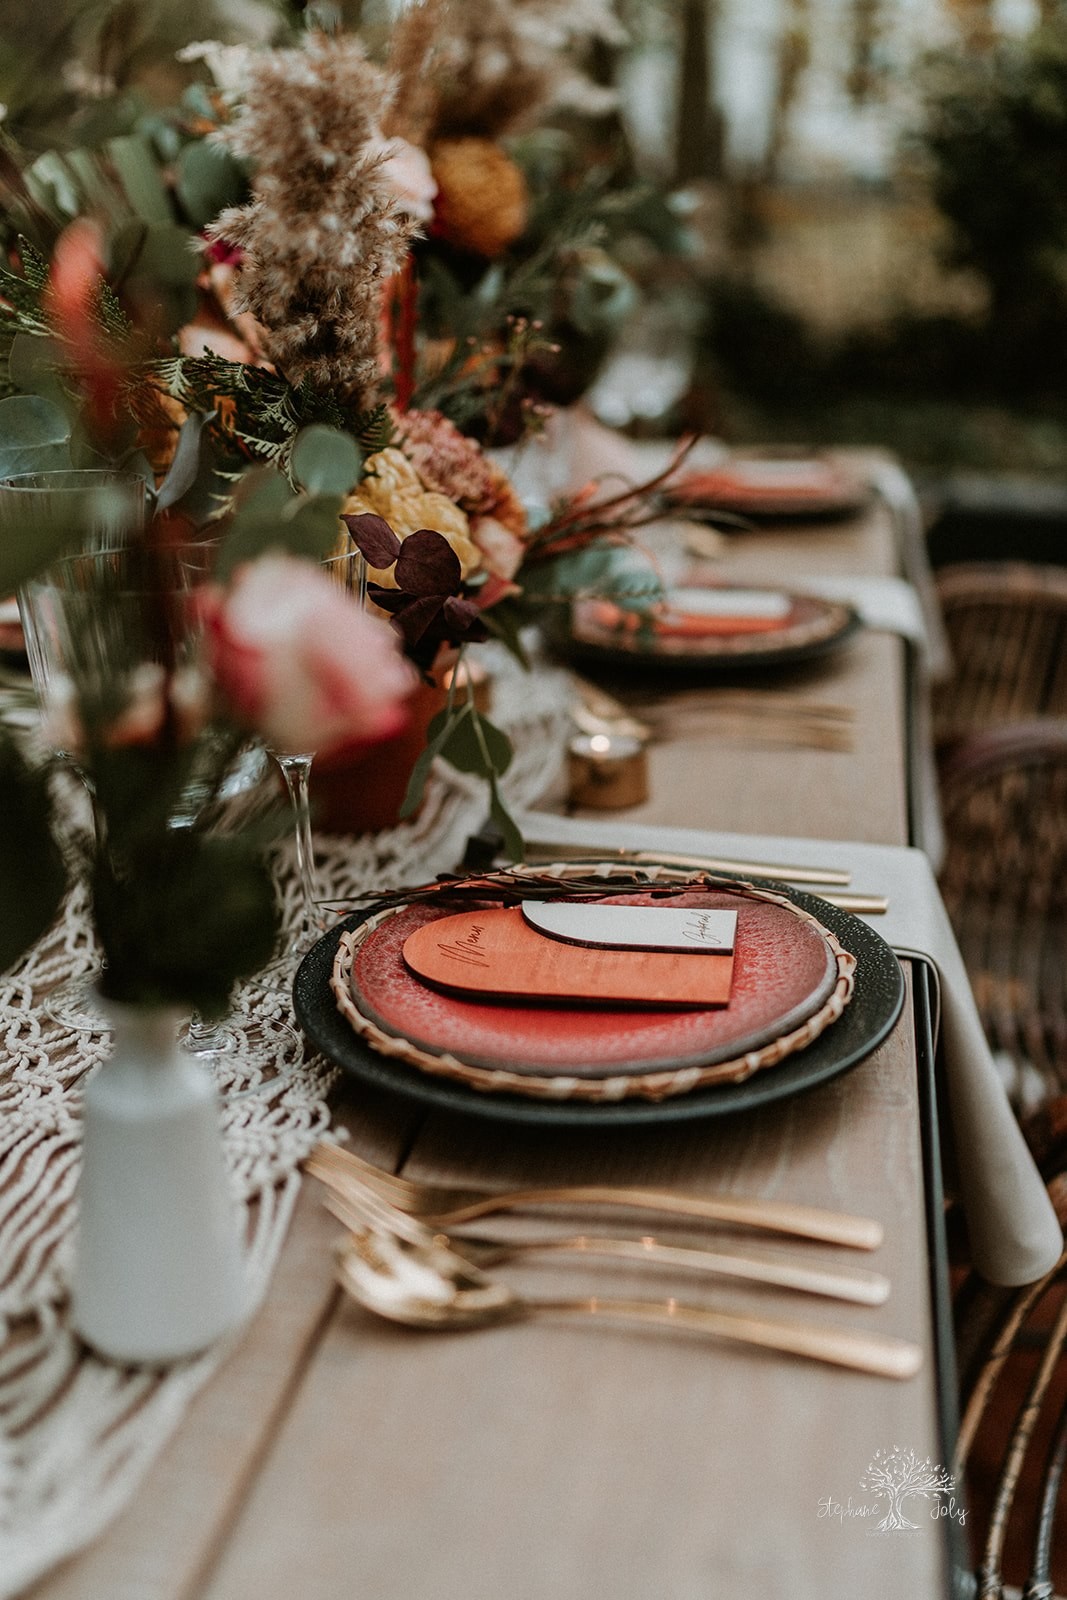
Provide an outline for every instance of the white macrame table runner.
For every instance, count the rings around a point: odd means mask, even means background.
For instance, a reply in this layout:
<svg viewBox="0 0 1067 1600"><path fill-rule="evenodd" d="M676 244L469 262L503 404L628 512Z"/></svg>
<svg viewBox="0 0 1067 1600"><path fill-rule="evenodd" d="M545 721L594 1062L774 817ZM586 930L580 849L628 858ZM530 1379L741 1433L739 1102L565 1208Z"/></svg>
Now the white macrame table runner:
<svg viewBox="0 0 1067 1600"><path fill-rule="evenodd" d="M66 1289L71 1257L79 1151L80 1104L85 1077L111 1049L108 1034L78 1034L45 1016L43 998L60 982L92 972L97 957L83 891L70 895L56 926L0 988L0 1600L17 1595L58 1561L85 1545L122 1509L195 1395L222 1359L224 1348L162 1370L119 1368L89 1353L68 1326ZM224 1139L236 1199L247 1215L249 1270L257 1300L265 1292L300 1186L298 1167L330 1122L326 1099L335 1071L321 1056L311 1056L282 1076L220 1077ZM480 825L487 810L485 784L442 767L434 776L418 821L372 837L316 840L316 873L324 901L342 903L367 890L387 890L456 868L468 835ZM570 692L568 675L543 663L525 675L502 653L486 647L493 671L493 717L511 736L517 752L503 786L513 804L529 807L556 775L550 753L563 754ZM238 1018L288 1018L289 997L250 985L238 998ZM277 870L285 927L299 923L299 893L290 852L281 852Z"/></svg>

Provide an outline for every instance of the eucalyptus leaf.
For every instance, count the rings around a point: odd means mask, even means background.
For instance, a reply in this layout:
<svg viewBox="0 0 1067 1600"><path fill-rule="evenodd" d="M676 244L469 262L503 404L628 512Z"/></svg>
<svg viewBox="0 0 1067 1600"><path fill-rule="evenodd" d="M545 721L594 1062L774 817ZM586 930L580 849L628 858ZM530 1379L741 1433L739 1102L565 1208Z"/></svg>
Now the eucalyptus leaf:
<svg viewBox="0 0 1067 1600"><path fill-rule="evenodd" d="M218 573L225 580L241 562L253 560L272 549L315 560L323 559L335 546L339 535L339 497L306 498L293 496L282 476L267 469L264 481L257 482L253 493L240 504L219 550Z"/></svg>
<svg viewBox="0 0 1067 1600"><path fill-rule="evenodd" d="M480 305L490 307L496 305L505 288L505 277L503 269L499 263L495 263L485 273L473 291L473 298Z"/></svg>
<svg viewBox="0 0 1067 1600"><path fill-rule="evenodd" d="M72 462L68 442L36 447L30 446L20 447L8 446L0 440L0 478L7 478L22 474L36 473L71 467Z"/></svg>
<svg viewBox="0 0 1067 1600"><path fill-rule="evenodd" d="M432 719L427 730L427 743L414 765L400 809L401 821L413 815L422 801L426 783L434 759L442 751L457 717L469 713L465 705L460 711L446 708Z"/></svg>
<svg viewBox="0 0 1067 1600"><path fill-rule="evenodd" d="M13 339L8 356L8 373L11 384L21 393L35 395L47 400L60 411L65 411L65 397L56 369L61 360L60 353L52 340L36 335L17 333Z"/></svg>
<svg viewBox="0 0 1067 1600"><path fill-rule="evenodd" d="M550 560L538 562L523 572L523 596L526 601L565 601L583 595L598 595L612 598L634 610L645 610L663 596L662 582L644 557L625 547L593 544Z"/></svg>
<svg viewBox="0 0 1067 1600"><path fill-rule="evenodd" d="M337 429L319 424L301 430L297 436L292 449L291 466L294 478L312 494L330 494L343 496L349 493L359 480L363 460L362 453L351 436Z"/></svg>
<svg viewBox="0 0 1067 1600"><path fill-rule="evenodd" d="M8 970L51 925L57 912L66 884L62 857L52 837L50 825L50 804L44 776L28 769L8 737L0 735L0 792L3 796L4 825L0 830L0 971Z"/></svg>
<svg viewBox="0 0 1067 1600"><path fill-rule="evenodd" d="M170 332L192 321L197 311L196 280L201 260L187 229L175 223L149 223L136 219L118 233L114 245L117 277L133 297L159 308L156 315Z"/></svg>
<svg viewBox="0 0 1067 1600"><path fill-rule="evenodd" d="M80 148L68 152L66 156L67 164L81 190L84 205L105 215L112 215L120 201L118 192L113 182L104 173L98 152Z"/></svg>
<svg viewBox="0 0 1067 1600"><path fill-rule="evenodd" d="M508 736L487 717L472 709L472 714L486 748L493 773L498 777L503 776L510 766L514 755L513 747Z"/></svg>
<svg viewBox="0 0 1067 1600"><path fill-rule="evenodd" d="M148 225L134 268L134 274L155 280L171 288L194 287L200 268L200 259L192 247L189 232L178 223L168 222Z"/></svg>
<svg viewBox="0 0 1067 1600"><path fill-rule="evenodd" d="M176 162L182 151L182 136L175 123L165 116L149 115L139 119L136 130L150 141L153 148L161 160L168 164Z"/></svg>
<svg viewBox="0 0 1067 1600"><path fill-rule="evenodd" d="M192 413L186 419L180 431L173 460L157 492L156 503L157 512L165 510L178 503L193 486L198 476L204 428L211 419L211 414Z"/></svg>
<svg viewBox="0 0 1067 1600"><path fill-rule="evenodd" d="M241 481L236 494L235 515L236 520L249 516L266 516L281 517L288 506L292 504L295 498L284 477L272 468L261 466L246 473Z"/></svg>
<svg viewBox="0 0 1067 1600"><path fill-rule="evenodd" d="M290 514L285 517L280 525L280 545L290 553L320 562L337 547L340 533L339 515L340 501L338 496L327 496L305 500Z"/></svg>
<svg viewBox="0 0 1067 1600"><path fill-rule="evenodd" d="M207 84L199 82L195 82L186 86L181 95L181 106L194 119L201 119L213 125L217 115L217 108L213 105Z"/></svg>
<svg viewBox="0 0 1067 1600"><path fill-rule="evenodd" d="M90 435L84 418L77 418L74 423L69 443L69 465L77 469L94 469L105 468L111 464L108 458L97 447Z"/></svg>
<svg viewBox="0 0 1067 1600"><path fill-rule="evenodd" d="M0 401L0 462L4 451L16 451L22 448L37 448L57 444L65 444L71 434L71 425L65 413L54 402L36 394L12 395Z"/></svg>
<svg viewBox="0 0 1067 1600"><path fill-rule="evenodd" d="M126 134L107 140L106 149L132 208L143 221L149 224L165 224L172 221L171 205L151 145L148 140L137 134Z"/></svg>
<svg viewBox="0 0 1067 1600"><path fill-rule="evenodd" d="M223 147L202 139L186 145L178 157L175 166L175 182L178 198L185 213L194 227L201 228L218 216L226 207L239 203L244 196L247 185L242 169L233 156Z"/></svg>
<svg viewBox="0 0 1067 1600"><path fill-rule="evenodd" d="M23 174L23 180L35 200L47 209L57 211L63 219L71 219L78 214L81 203L78 185L74 177L57 152L50 150L41 154Z"/></svg>
<svg viewBox="0 0 1067 1600"><path fill-rule="evenodd" d="M440 752L443 758L460 771L487 777L500 776L507 770L513 755L512 747L506 735L486 718L482 716L468 702L457 715Z"/></svg>
<svg viewBox="0 0 1067 1600"><path fill-rule="evenodd" d="M526 853L521 832L500 792L495 777L490 782L490 817L501 834L503 852L511 861L521 861Z"/></svg>
<svg viewBox="0 0 1067 1600"><path fill-rule="evenodd" d="M71 463L69 444L71 425L66 416L54 402L35 394L12 395L0 401L0 478L69 467Z"/></svg>

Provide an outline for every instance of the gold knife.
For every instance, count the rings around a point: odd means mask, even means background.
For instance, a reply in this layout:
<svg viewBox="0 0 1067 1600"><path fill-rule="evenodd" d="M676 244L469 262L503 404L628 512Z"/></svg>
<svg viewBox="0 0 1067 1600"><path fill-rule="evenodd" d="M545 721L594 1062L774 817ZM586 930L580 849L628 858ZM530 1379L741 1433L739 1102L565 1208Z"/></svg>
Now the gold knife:
<svg viewBox="0 0 1067 1600"><path fill-rule="evenodd" d="M643 851L608 846L601 848L587 844L564 843L528 838L525 845L527 856L533 855L542 861L616 861L644 865L658 865L705 870L726 875L769 878L796 885L821 885L829 887L847 887L851 882L851 874L848 870L727 858L707 857L663 851Z"/></svg>

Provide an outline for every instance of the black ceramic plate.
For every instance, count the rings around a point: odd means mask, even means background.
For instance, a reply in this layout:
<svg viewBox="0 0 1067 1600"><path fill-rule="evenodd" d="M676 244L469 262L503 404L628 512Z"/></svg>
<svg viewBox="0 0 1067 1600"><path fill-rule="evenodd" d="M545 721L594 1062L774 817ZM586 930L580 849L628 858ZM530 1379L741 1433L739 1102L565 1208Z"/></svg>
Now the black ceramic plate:
<svg viewBox="0 0 1067 1600"><path fill-rule="evenodd" d="M858 1064L885 1040L900 1015L906 993L902 971L892 949L861 920L815 897L779 884L767 884L816 916L857 959L854 996L841 1017L804 1050L738 1084L726 1084L654 1102L637 1099L608 1103L550 1102L512 1094L481 1091L421 1072L417 1067L382 1057L357 1035L337 1009L329 981L341 933L360 924L374 908L353 913L317 943L300 964L294 983L294 1004L298 1022L313 1044L354 1078L434 1108L516 1123L578 1127L653 1125L731 1114L779 1100L831 1079Z"/></svg>
<svg viewBox="0 0 1067 1600"><path fill-rule="evenodd" d="M565 654L618 669L644 673L655 672L687 673L693 676L732 676L740 672L797 665L837 650L850 641L863 626L862 620L854 609L839 602L826 603L841 614L841 621L832 631L814 639L788 641L786 630L777 644L773 633L744 635L742 648L716 648L713 638L690 647L658 648L654 639L646 645L629 647L585 636L576 631L564 630L555 640Z"/></svg>

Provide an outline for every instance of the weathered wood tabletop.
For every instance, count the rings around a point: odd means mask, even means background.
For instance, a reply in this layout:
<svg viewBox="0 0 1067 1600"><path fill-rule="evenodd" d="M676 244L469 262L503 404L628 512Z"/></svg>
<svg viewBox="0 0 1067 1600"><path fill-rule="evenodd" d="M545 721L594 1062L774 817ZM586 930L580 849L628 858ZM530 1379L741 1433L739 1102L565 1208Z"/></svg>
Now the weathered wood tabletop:
<svg viewBox="0 0 1067 1600"><path fill-rule="evenodd" d="M714 1303L872 1328L921 1342L928 1357L917 1379L896 1383L703 1340L545 1319L471 1334L424 1336L371 1320L333 1288L331 1251L337 1229L307 1184L265 1306L230 1359L195 1402L132 1504L91 1549L37 1586L33 1600L560 1600L701 1600L730 1595L796 1600L923 1600L945 1593L943 1526L918 1499L917 1531L879 1534L855 1511L873 1501L861 1482L877 1451L899 1447L940 1459L913 1018L910 1006L887 1043L852 1073L793 1100L705 1124L590 1134L523 1129L413 1110L356 1087L340 1091L336 1115L364 1156L410 1174L511 1182L610 1180L787 1199L875 1216L885 1224L885 1247L864 1262L889 1274L894 1291L883 1309L840 1308L772 1291L714 1286ZM652 798L625 821L906 843L903 650L898 638L866 632L844 651L763 683L767 693L852 708L853 749L778 748L732 724L694 702L675 737L668 716L652 755ZM892 573L896 561L889 517L877 503L849 523L748 534L733 542L723 564L730 576L784 581L789 572ZM529 1268L529 1283L583 1282L587 1266ZM787 1246L816 1261L834 1257L818 1247Z"/></svg>

